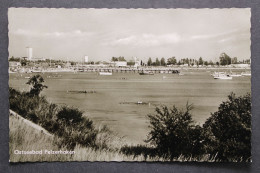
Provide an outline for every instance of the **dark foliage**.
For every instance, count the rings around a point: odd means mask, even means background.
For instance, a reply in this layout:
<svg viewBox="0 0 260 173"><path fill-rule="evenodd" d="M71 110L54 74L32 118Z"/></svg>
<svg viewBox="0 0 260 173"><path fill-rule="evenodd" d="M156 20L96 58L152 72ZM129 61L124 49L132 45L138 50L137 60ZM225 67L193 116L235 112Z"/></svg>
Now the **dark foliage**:
<svg viewBox="0 0 260 173"><path fill-rule="evenodd" d="M82 122L82 112L80 110L76 109L72 109L66 106L63 106L61 110L58 112L57 116L58 120L62 120L63 121L67 124L75 124L80 122L81 120Z"/></svg>
<svg viewBox="0 0 260 173"><path fill-rule="evenodd" d="M156 149L156 148L149 147L144 145L130 146L124 145L126 146L123 146L120 150L120 152L126 155L134 155L134 157L141 155L143 155L147 160L148 156L151 158L155 157L159 155L157 150Z"/></svg>
<svg viewBox="0 0 260 173"><path fill-rule="evenodd" d="M217 158L223 161L229 161L234 159L244 161L249 161L251 157L251 95L249 94L237 98L233 92L232 94L228 96L228 101L224 102L219 106L219 110L211 115L211 117L206 121L204 125L204 130L206 134L205 146L207 146L207 152L213 154L217 154Z"/></svg>
<svg viewBox="0 0 260 173"><path fill-rule="evenodd" d="M65 146L68 148L72 149L78 144L85 146L90 146L96 148L100 148L100 146L96 145L96 137L99 131L95 129L92 121L86 117L84 117L82 112L75 108L71 108L66 106L60 107L55 104L50 104L44 97L30 94L25 92L22 93L12 88L9 88L9 95L10 109L16 112L22 116L40 125L48 131L56 136L60 138L60 146Z"/></svg>
<svg viewBox="0 0 260 173"><path fill-rule="evenodd" d="M49 88L47 86L42 84L44 81L43 77L38 74L36 75L35 75L31 78L30 78L26 84L31 85L32 85L32 87L30 91L30 94L34 96L39 96L40 92L45 88Z"/></svg>
<svg viewBox="0 0 260 173"><path fill-rule="evenodd" d="M201 139L200 135L201 129L199 126L194 125L191 117L190 110L192 109L191 105L187 105L185 111L179 110L174 105L172 109L168 109L166 106L162 106L162 108L156 108L156 114L148 115L150 121L150 125L151 131L149 132L147 142L155 146L160 156L171 159L171 160L181 155L195 155L200 154L203 150L203 146L201 143Z"/></svg>
<svg viewBox="0 0 260 173"><path fill-rule="evenodd" d="M88 118L84 117L82 112L75 108L70 108L66 106L63 106L59 112L57 114L57 122L58 126L63 128L58 128L55 132L55 134L63 138L63 140L62 141L66 143L68 148L73 148L77 145L75 144L80 144L84 146L89 146L97 148L99 147L95 145L95 140L98 133L98 131L94 128L93 121L89 120Z"/></svg>
<svg viewBox="0 0 260 173"><path fill-rule="evenodd" d="M156 114L152 115L148 115L151 130L149 133L147 142L155 146L158 156L173 160L181 155L185 156L198 157L204 155L209 155L217 161L250 161L251 157L251 95L249 94L237 98L232 92L228 97L228 101L223 102L219 107L218 111L212 114L210 118L208 118L203 127L194 125L190 113L191 107L187 106L186 110L184 111L178 109L174 106L172 109L168 109L165 105L160 108L156 107ZM135 148L130 151L137 151ZM124 150L125 153L128 150Z"/></svg>

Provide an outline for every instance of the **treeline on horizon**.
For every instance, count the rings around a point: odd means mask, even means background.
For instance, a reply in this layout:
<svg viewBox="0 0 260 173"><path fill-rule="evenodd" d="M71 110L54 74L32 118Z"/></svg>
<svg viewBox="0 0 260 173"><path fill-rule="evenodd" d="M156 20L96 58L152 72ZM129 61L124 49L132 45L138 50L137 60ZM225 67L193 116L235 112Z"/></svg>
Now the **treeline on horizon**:
<svg viewBox="0 0 260 173"><path fill-rule="evenodd" d="M183 58L178 60L176 57L164 58L156 58L154 62L151 57L146 62L142 60L140 61L140 65L143 66L157 66L178 65L182 65L186 64L189 66L201 66L205 65L206 66L211 65L215 65L219 66L219 65L223 66L233 64L250 64L250 59L239 61L237 57L232 58L228 55L226 53L222 53L219 57L219 61L213 62L212 60L208 61L204 60L201 56L199 59L189 58ZM21 62L21 66L26 66L28 63L27 57L18 57L16 58L12 56L9 60L10 61ZM122 56L118 56L120 57L113 57L111 58L111 62L122 61L127 61L127 65L131 66L135 65L135 61L133 60L128 61ZM37 60L37 62L47 62L51 64L60 65L61 65L68 62L68 61L60 60L55 60L47 59L45 60ZM102 61L96 61L98 62L91 61L84 64L93 64L91 65L103 63ZM71 65L75 65L78 63L73 61L69 61L70 63Z"/></svg>
<svg viewBox="0 0 260 173"><path fill-rule="evenodd" d="M30 120L46 129L48 131L56 136L56 142L59 147L66 148L73 150L76 146L89 147L100 152L111 151L133 157L143 156L145 160L159 160L172 161L174 160L183 161L187 160L192 161L211 161L224 162L228 161L235 162L251 162L251 94L237 97L233 92L229 95L227 101L222 102L216 112L212 113L205 123L201 126L192 120L192 115L190 112L192 109L192 105L187 104L185 109L179 109L173 105L171 108L166 106L156 107L154 114L147 115L150 130L145 141L147 145L132 145L126 144L115 147L111 144L111 140L117 140L112 137L112 133L106 126L96 129L92 120L85 116L83 116L83 112L76 108L65 106L61 106L48 102L44 96L40 96L40 92L48 86L43 85L44 79L39 75L35 75L26 83L32 86L30 92L21 92L9 87L9 97L10 109L16 112L25 118Z"/></svg>

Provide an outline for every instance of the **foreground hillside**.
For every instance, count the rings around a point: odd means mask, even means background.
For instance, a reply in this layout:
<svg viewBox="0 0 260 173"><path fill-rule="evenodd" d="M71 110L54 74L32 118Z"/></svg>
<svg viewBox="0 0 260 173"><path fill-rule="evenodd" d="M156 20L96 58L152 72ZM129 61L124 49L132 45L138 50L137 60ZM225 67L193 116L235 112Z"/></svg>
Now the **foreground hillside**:
<svg viewBox="0 0 260 173"><path fill-rule="evenodd" d="M49 136L34 128L30 126L21 119L13 116L9 116L9 126L10 130L9 135L9 147L10 161L13 162L25 162L30 161L28 162L43 161L63 161L68 160L71 158L67 156L69 155L63 155L41 154L14 154L19 152L15 150L24 151L29 151L36 150L34 151L45 150L59 150L58 146L55 143L53 137Z"/></svg>

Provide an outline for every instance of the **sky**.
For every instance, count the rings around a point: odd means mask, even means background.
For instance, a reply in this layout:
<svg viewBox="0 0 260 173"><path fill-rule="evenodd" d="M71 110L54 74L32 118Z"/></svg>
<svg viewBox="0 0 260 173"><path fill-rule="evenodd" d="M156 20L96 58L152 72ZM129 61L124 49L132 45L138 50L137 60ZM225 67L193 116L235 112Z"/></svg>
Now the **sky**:
<svg viewBox="0 0 260 173"><path fill-rule="evenodd" d="M88 56L90 61L109 61L113 57L124 56L128 61L136 57L145 61L150 57L154 59L157 57L162 58L176 57L177 59L186 58L193 58L197 59L201 57L206 60L217 61L221 53L225 52L231 57L236 57L240 60L251 58L250 47L251 12L249 8L245 9L60 9L38 8L9 8L8 12L9 28L9 56L20 57L27 56L26 47L33 47L33 58L47 58L78 61L82 61L84 56Z"/></svg>

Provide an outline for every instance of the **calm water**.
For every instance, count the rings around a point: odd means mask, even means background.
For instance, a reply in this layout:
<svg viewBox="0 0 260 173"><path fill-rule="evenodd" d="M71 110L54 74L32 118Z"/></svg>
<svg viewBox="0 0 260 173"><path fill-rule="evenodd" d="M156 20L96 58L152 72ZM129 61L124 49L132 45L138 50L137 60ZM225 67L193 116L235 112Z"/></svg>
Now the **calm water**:
<svg viewBox="0 0 260 173"><path fill-rule="evenodd" d="M210 115L211 112L215 112L221 102L227 100L227 95L231 93L232 91L238 95L242 95L251 91L251 82L249 77L238 77L231 80L214 80L210 73L205 71L186 71L183 76L168 74L142 75L131 73L115 73L111 76L100 76L95 73L57 73L62 76L55 78L46 78L55 74L46 73L42 75L45 79L45 84L49 87L41 93L51 102L73 106L85 111L85 114L91 118L98 125L107 125L115 132L121 136L125 136L125 140L130 143L142 143L148 132L148 121L146 117L147 113L154 113L155 106L161 104L170 106L175 105L183 109L187 102L191 103L195 106L192 111L193 119L200 124L203 124ZM29 90L28 85L25 84L28 79L24 78L30 74L10 74L9 86L22 90ZM96 90L94 94L75 93L67 92L71 90L75 91L92 90ZM145 105L135 104L139 101L150 103Z"/></svg>

